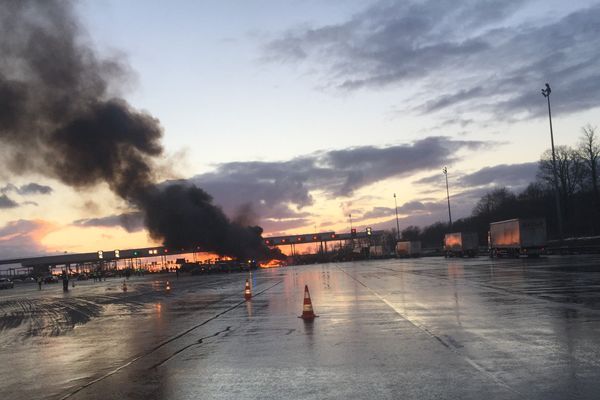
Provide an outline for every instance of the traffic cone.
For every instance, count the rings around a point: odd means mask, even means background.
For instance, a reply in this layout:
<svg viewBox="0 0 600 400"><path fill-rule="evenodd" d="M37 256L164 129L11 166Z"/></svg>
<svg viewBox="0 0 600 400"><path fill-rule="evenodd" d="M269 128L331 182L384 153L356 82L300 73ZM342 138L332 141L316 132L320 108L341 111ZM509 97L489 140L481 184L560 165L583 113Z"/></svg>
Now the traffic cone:
<svg viewBox="0 0 600 400"><path fill-rule="evenodd" d="M304 295L303 310L302 315L298 317L301 318L306 321L311 321L318 316L314 314L314 313L310 296L309 290L307 285L305 285Z"/></svg>
<svg viewBox="0 0 600 400"><path fill-rule="evenodd" d="M248 278L246 281L245 287L244 296L246 300L250 300L252 297L251 289L250 286Z"/></svg>
<svg viewBox="0 0 600 400"><path fill-rule="evenodd" d="M125 280L124 280L122 285L122 289L125 293L128 290L127 285Z"/></svg>
<svg viewBox="0 0 600 400"><path fill-rule="evenodd" d="M167 281L166 284L166 290L168 293L171 289L171 287L169 281Z"/></svg>

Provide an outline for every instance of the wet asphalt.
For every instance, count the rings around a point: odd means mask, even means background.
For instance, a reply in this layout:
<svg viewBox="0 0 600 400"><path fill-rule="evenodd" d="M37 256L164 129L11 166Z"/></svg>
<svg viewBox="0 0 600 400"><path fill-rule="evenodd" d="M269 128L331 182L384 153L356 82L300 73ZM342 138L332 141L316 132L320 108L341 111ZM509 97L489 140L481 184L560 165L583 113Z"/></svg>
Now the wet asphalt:
<svg viewBox="0 0 600 400"><path fill-rule="evenodd" d="M123 292L121 278L103 282L80 281L65 295L59 285L19 285L13 290L0 291L0 397L10 399L338 399L600 399L600 256L576 256L510 260L429 258L299 266L255 271L252 277L254 299L244 302L243 291L247 273L195 276L154 275L129 279L127 292ZM301 318L304 284L309 286L317 319L307 324ZM164 289L169 279L171 291Z"/></svg>

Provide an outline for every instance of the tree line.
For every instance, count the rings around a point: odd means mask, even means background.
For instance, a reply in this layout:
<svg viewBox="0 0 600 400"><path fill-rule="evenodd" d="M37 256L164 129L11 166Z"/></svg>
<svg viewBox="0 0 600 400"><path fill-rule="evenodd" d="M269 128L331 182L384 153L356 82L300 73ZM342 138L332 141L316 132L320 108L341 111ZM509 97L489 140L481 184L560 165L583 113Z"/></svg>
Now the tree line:
<svg viewBox="0 0 600 400"><path fill-rule="evenodd" d="M452 228L445 222L438 222L424 227L410 226L400 232L403 240L420 240L425 247L440 247L447 232L477 232L482 245L487 243L487 234L490 222L516 218L525 218L542 217L546 219L550 239L559 239L559 233L555 203L556 197L551 149L544 152L541 156L535 181L530 183L522 192L516 193L504 187L492 190L484 195L476 204L470 216L453 222ZM596 127L587 124L582 130L578 143L575 147L565 146L555 146L556 170L558 195L563 225L563 237L575 237L600 235L600 194L599 190L600 150L600 135Z"/></svg>

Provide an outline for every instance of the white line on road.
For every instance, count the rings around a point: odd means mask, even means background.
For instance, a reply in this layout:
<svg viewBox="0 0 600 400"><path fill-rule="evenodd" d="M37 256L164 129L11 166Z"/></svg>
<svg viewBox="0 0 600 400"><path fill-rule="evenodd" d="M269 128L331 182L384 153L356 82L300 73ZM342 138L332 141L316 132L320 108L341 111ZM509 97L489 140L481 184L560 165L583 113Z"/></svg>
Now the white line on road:
<svg viewBox="0 0 600 400"><path fill-rule="evenodd" d="M492 380L499 385L512 392L521 396L523 396L523 394L519 392L475 362L469 357L463 354L453 345L447 342L439 336L434 333L426 327L409 318L392 303L354 276L337 266L339 270L368 290L376 297L389 307L403 319L411 324L437 341L450 351L462 358L470 365L479 372Z"/></svg>

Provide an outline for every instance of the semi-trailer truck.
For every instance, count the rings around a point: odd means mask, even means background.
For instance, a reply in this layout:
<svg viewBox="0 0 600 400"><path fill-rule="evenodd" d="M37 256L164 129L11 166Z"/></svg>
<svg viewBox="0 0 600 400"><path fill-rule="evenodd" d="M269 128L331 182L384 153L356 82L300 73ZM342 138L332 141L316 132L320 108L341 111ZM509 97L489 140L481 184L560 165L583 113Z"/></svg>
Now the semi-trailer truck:
<svg viewBox="0 0 600 400"><path fill-rule="evenodd" d="M445 257L465 257L463 256L473 257L477 255L478 251L478 237L477 233L469 232L455 232L446 234L444 238L444 249Z"/></svg>
<svg viewBox="0 0 600 400"><path fill-rule="evenodd" d="M514 219L496 222L491 223L488 240L489 244L490 257L499 257L503 256L514 257L518 257L521 255L526 255L530 257L538 257L543 251L546 245L547 239L546 223L544 218L536 218L532 219Z"/></svg>
<svg viewBox="0 0 600 400"><path fill-rule="evenodd" d="M416 257L420 256L421 250L421 241L400 241L396 243L396 252L397 256L402 257Z"/></svg>

